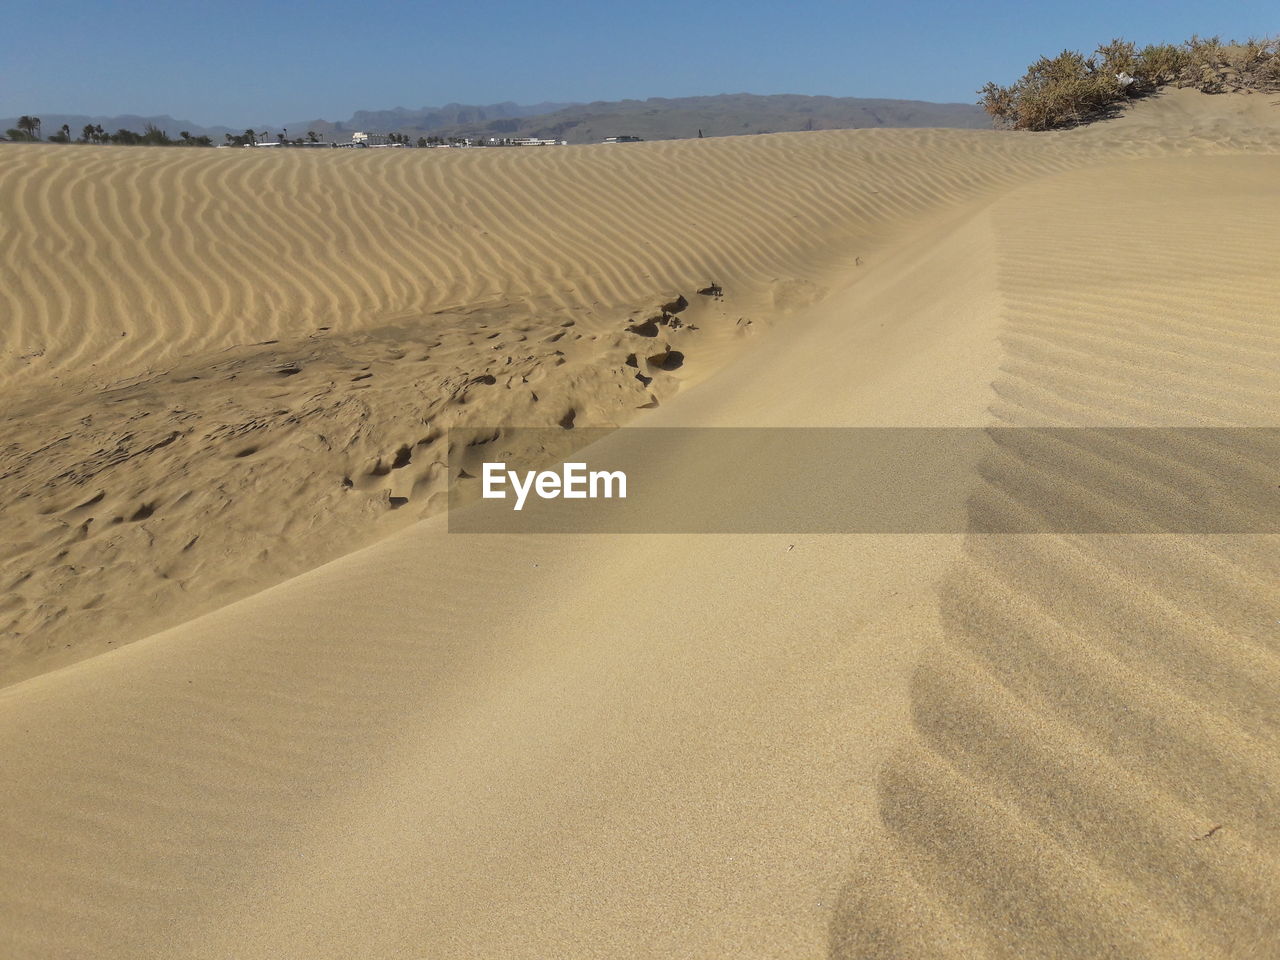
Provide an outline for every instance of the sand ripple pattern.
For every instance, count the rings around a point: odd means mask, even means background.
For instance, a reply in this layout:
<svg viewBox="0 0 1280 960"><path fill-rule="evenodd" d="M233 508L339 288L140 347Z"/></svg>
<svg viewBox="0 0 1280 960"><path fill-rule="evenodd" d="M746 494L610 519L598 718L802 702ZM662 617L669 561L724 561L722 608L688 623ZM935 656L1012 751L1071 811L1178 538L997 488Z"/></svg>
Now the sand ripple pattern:
<svg viewBox="0 0 1280 960"><path fill-rule="evenodd" d="M883 771L880 791L882 835L849 885L832 929L832 957L1269 957L1280 951L1280 803L1274 785L1280 775L1280 563L1275 536L975 536L939 594L945 641L921 663L913 683L913 728L898 760ZM991 412L998 425L1273 425L1280 388L1280 318L1270 281L1280 269L1275 245L1260 244L1255 220L1280 217L1274 198L1258 208L1273 161L1239 157L1185 164L1170 161L1066 175L1007 195L994 210L1004 247L1001 267L1006 355ZM1018 509L1017 484L998 474L974 498L974 510ZM1070 479L1103 495L1105 478L1082 457ZM1171 211L1165 199L1169 190L1195 199Z"/></svg>
<svg viewBox="0 0 1280 960"><path fill-rule="evenodd" d="M1028 140L961 131L841 131L824 133L547 150L209 151L5 145L0 177L0 248L7 279L0 287L0 386L89 371L102 381L161 368L175 358L329 328L338 334L476 303L509 303L558 309L615 308L708 279L759 285L780 277L812 278L833 263L842 264L921 210L1070 164L1098 149L1086 144L1068 156Z"/></svg>

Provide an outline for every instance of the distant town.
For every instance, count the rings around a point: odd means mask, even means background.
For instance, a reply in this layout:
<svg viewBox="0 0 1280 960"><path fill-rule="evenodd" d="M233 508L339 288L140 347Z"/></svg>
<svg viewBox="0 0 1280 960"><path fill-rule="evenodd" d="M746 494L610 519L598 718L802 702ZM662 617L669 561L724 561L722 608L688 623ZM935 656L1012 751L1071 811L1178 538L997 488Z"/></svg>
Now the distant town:
<svg viewBox="0 0 1280 960"><path fill-rule="evenodd" d="M185 130L175 139L154 124L148 124L141 133L125 129L110 132L97 125L85 125L76 138L66 123L48 137L43 139L40 118L25 115L0 139L15 142L38 142L151 146L183 146L229 148L453 148L566 146L565 139L490 137L454 137L420 136L413 140L408 134L356 132L347 140L328 140L312 130L303 136L290 138L286 128L275 134L268 130L258 131L247 129L241 134L224 134L224 143L217 143L209 136L193 136ZM620 135L605 138L600 142L609 143L643 142L643 137Z"/></svg>

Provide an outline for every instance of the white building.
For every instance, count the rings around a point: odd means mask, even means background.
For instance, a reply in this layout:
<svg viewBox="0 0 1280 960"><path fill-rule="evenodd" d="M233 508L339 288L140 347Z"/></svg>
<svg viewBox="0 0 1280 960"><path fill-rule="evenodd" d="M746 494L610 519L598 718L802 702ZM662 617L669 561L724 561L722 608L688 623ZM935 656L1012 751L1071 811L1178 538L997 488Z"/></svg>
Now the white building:
<svg viewBox="0 0 1280 960"><path fill-rule="evenodd" d="M354 132L351 139L352 146L365 147L399 147L408 145L398 142L393 142L389 135L384 134L361 132Z"/></svg>
<svg viewBox="0 0 1280 960"><path fill-rule="evenodd" d="M486 144L490 146L547 146L568 145L566 140L535 138L500 138L490 137Z"/></svg>

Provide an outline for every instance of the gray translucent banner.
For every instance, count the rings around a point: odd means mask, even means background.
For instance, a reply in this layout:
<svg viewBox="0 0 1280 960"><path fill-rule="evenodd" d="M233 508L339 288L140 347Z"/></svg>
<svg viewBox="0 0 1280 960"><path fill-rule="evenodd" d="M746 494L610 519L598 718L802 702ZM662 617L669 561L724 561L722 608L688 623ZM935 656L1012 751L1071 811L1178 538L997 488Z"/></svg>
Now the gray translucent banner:
<svg viewBox="0 0 1280 960"><path fill-rule="evenodd" d="M465 533L1280 533L1280 428L662 428L582 429L493 427L450 430L449 531Z"/></svg>

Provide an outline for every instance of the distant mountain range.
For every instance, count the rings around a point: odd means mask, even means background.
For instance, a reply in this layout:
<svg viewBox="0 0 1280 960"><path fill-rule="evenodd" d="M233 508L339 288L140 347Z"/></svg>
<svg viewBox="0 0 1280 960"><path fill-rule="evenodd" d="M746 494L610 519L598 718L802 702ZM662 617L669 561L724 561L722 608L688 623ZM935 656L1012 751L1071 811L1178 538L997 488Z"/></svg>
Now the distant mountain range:
<svg viewBox="0 0 1280 960"><path fill-rule="evenodd" d="M449 104L442 107L425 107L414 110L403 108L378 111L357 111L349 120L332 122L320 119L287 124L291 137L313 131L327 139L350 139L350 134L357 131L384 133L428 134L437 135L440 130L468 127L485 128L489 125L518 123L525 118L552 114L576 106L568 103L546 103L526 105L508 102L488 105Z"/></svg>
<svg viewBox="0 0 1280 960"><path fill-rule="evenodd" d="M990 128L990 119L978 105L932 103L919 101L786 95L729 94L725 95L668 99L629 100L575 105L550 113L512 120L504 118L483 123L464 123L432 131L435 135L462 136L546 137L567 140L572 143L595 143L607 137L626 135L652 139L706 137L808 130L910 127Z"/></svg>
<svg viewBox="0 0 1280 960"><path fill-rule="evenodd" d="M563 103L466 105L356 112L349 120L331 122L319 119L253 127L276 134L287 129L291 138L313 131L323 139L347 140L354 131L440 136L491 137L547 137L583 144L625 134L652 140L807 130L894 127L987 128L991 122L982 109L975 104L794 95L725 94L714 96L568 104ZM206 126L168 116L102 116L42 114L42 132L46 138L66 123L75 138L86 124L101 125L108 133L123 128L141 132L149 122L175 138L183 131L220 140L228 133L242 133L245 127ZM16 118L0 119L0 131L17 125Z"/></svg>

